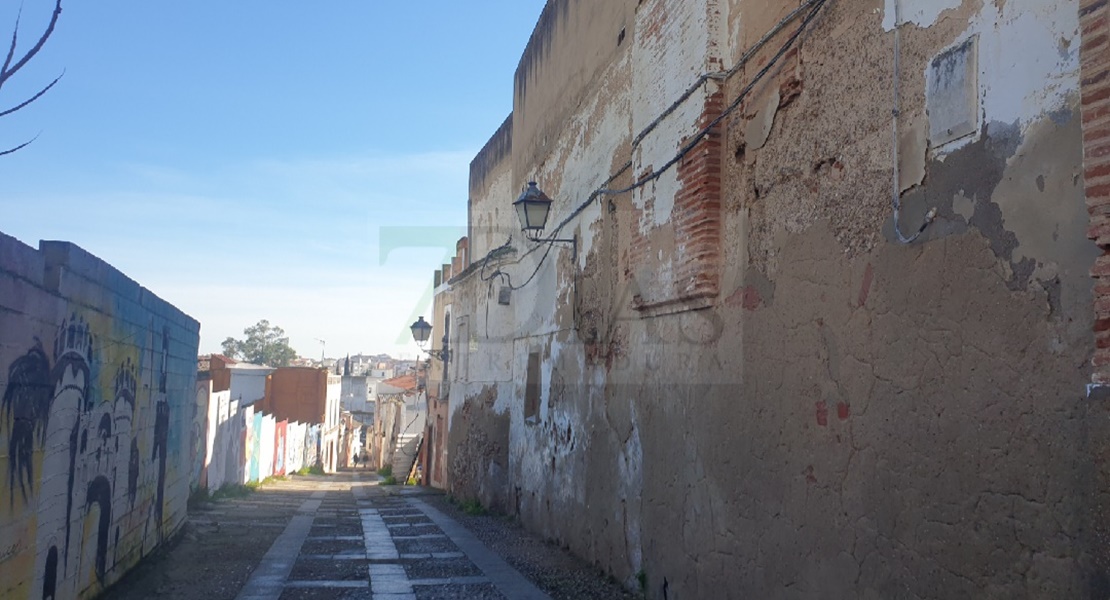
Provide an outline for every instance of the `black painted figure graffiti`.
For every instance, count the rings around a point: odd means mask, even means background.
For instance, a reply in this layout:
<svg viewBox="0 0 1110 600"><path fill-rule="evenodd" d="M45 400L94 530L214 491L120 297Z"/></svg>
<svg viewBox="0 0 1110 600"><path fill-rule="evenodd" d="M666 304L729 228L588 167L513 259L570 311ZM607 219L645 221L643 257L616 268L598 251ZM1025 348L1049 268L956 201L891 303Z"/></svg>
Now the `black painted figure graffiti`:
<svg viewBox="0 0 1110 600"><path fill-rule="evenodd" d="M36 337L28 351L8 364L6 384L0 397L0 428L9 435L7 476L10 508L16 506L17 495L35 515L35 590L45 599L77 596L98 581L102 586L121 560L163 541L170 428L170 327L162 327L160 341L152 324L146 348L150 362L144 368L129 355L110 366L100 363L91 326L75 313L64 320L55 337L52 357ZM140 372L148 374L147 385L140 385ZM127 548L121 547L121 538L130 536Z"/></svg>
<svg viewBox="0 0 1110 600"><path fill-rule="evenodd" d="M162 334L162 351L160 363L159 392L156 408L156 417L154 433L154 447L152 461L156 456L158 460L158 477L155 510L158 538L158 542L162 543L163 529L164 500L169 426L169 406L167 393L168 364L170 339L168 327L163 327Z"/></svg>
<svg viewBox="0 0 1110 600"><path fill-rule="evenodd" d="M43 600L55 600L56 596L56 577L58 562L58 555L56 547L52 547L49 552L47 557L45 571L49 576L44 578L43 585L43 592L42 596Z"/></svg>
<svg viewBox="0 0 1110 600"><path fill-rule="evenodd" d="M110 528L112 520L111 495L112 495L111 486L106 476L99 475L88 484L85 507L87 512L94 504L98 505L99 513L96 544L95 570L98 578L103 580L106 570L106 566Z"/></svg>
<svg viewBox="0 0 1110 600"><path fill-rule="evenodd" d="M60 584L75 565L71 565L70 550L73 533L72 521L73 493L77 475L75 467L80 446L88 444L88 430L82 431L82 417L87 414L92 405L89 393L93 352L93 338L88 325L83 319L74 314L61 325L54 344L54 363L50 377L52 396L49 405L49 419L44 425L42 470L55 476L43 478L38 495L36 545L38 549L37 570L42 573L44 593L67 595L60 590Z"/></svg>
<svg viewBox="0 0 1110 600"><path fill-rule="evenodd" d="M50 371L49 362L40 342L36 340L34 346L10 365L7 378L8 384L2 398L2 406L9 435L9 468L8 477L10 494L9 503L14 507L15 491L17 482L23 501L28 502L28 492L34 489L33 459L35 442L42 444L49 417L53 391L50 381Z"/></svg>
<svg viewBox="0 0 1110 600"><path fill-rule="evenodd" d="M126 492L127 507L134 508L137 495L140 465L140 456L137 438L133 437L132 423L136 406L137 374L136 367L128 357L119 367L113 381L115 396L114 407L117 451L126 451L128 457L127 470L118 469L114 484L117 507L123 505L123 493Z"/></svg>

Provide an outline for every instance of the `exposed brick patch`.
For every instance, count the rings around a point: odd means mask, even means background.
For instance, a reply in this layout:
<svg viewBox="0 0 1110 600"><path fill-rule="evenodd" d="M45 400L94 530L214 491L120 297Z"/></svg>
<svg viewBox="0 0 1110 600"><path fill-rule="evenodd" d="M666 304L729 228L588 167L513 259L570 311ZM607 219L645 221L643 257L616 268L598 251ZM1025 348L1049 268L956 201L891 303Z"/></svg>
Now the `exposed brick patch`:
<svg viewBox="0 0 1110 600"><path fill-rule="evenodd" d="M696 297L715 296L718 292L718 272L720 251L722 135L719 127L714 127L678 165L678 177L682 186L675 200L675 210L679 219L674 226L680 261L677 271L679 294L684 297ZM723 93L718 92L707 99L698 127L706 127L721 114L724 107Z"/></svg>
<svg viewBox="0 0 1110 600"><path fill-rule="evenodd" d="M1095 333L1096 345L1092 362L1094 369L1092 380L1099 383L1110 383L1110 178L1110 122L1106 119L1110 114L1110 24L1107 17L1107 0L1083 0L1080 6L1081 54L1081 109L1082 113L1085 187L1090 223L1087 234L1105 253L1096 260L1090 272L1095 281L1094 290Z"/></svg>
<svg viewBox="0 0 1110 600"><path fill-rule="evenodd" d="M723 136L719 125L708 132L682 159L676 166L680 187L675 196L670 223L673 229L675 245L673 288L651 299L640 298L636 304L639 309L703 298L714 298L719 292L719 275L721 216L721 177ZM645 222L654 212L651 204L638 216L640 223L633 233L630 257L634 264L650 264L652 250L650 236L652 228L650 223ZM700 130L718 118L724 107L723 93L719 91L707 98L703 111L696 125Z"/></svg>

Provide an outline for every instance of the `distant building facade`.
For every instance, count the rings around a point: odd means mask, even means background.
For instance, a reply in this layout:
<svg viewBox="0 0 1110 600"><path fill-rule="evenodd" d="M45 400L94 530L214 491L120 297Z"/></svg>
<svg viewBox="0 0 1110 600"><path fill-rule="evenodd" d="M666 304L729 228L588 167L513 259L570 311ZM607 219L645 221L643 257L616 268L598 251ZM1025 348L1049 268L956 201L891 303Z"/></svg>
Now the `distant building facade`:
<svg viewBox="0 0 1110 600"><path fill-rule="evenodd" d="M268 378L265 398L256 409L281 420L321 425L320 441L321 445L320 455L325 472L335 472L339 465L340 447L340 418L341 378L325 370L311 367L283 367L275 370Z"/></svg>

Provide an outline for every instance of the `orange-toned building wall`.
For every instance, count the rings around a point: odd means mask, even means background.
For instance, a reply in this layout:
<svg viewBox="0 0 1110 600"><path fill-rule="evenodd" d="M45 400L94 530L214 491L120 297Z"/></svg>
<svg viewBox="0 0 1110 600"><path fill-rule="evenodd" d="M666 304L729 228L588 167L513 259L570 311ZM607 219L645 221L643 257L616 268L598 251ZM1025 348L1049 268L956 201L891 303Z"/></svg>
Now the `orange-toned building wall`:
<svg viewBox="0 0 1110 600"><path fill-rule="evenodd" d="M209 372L213 387L213 392L230 391L231 371L227 368L229 364L234 364L236 362L224 356L215 354L210 357Z"/></svg>
<svg viewBox="0 0 1110 600"><path fill-rule="evenodd" d="M279 420L295 421L312 424L321 424L325 422L327 381L328 377L327 370L310 367L284 367L276 370L267 378L266 393L261 405L261 411L274 415Z"/></svg>

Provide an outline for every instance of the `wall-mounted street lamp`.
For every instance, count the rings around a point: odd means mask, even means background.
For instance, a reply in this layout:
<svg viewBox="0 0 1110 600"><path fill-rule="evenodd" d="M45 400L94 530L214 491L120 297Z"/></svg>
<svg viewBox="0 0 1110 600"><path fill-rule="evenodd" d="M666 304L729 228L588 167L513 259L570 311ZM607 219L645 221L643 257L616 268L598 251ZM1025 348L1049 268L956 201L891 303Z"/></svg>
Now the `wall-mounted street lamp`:
<svg viewBox="0 0 1110 600"><path fill-rule="evenodd" d="M574 266L573 289L574 297L573 301L574 319L576 328L578 321L578 284L577 261L577 236L569 238L542 237L549 215L552 202L551 198L539 189L536 182L530 181L525 189L513 204L526 237L534 242L550 244L559 243L569 243L572 247L572 262ZM503 290L499 300L499 304L508 304L507 296L503 302L501 298L506 295ZM546 251L540 261L540 265L547 256Z"/></svg>
<svg viewBox="0 0 1110 600"><path fill-rule="evenodd" d="M525 235L532 241L551 243L572 243L574 256L577 257L577 238L564 239L543 238L542 233L546 226L552 202L551 198L538 188L536 182L531 181L513 204Z"/></svg>
<svg viewBox="0 0 1110 600"><path fill-rule="evenodd" d="M432 326L421 315L410 327L414 340L422 350L426 351L430 356L434 357L443 362L449 362L449 355L448 342L445 338L443 341L443 348L439 350L431 349L424 349L430 337L432 330Z"/></svg>

